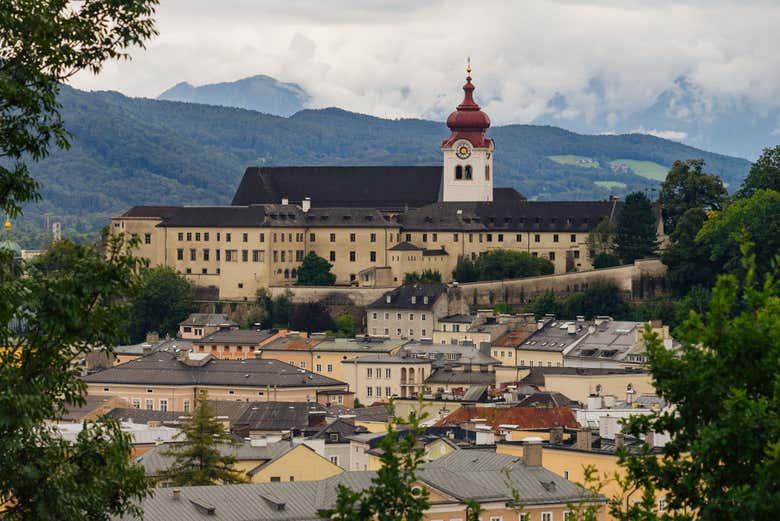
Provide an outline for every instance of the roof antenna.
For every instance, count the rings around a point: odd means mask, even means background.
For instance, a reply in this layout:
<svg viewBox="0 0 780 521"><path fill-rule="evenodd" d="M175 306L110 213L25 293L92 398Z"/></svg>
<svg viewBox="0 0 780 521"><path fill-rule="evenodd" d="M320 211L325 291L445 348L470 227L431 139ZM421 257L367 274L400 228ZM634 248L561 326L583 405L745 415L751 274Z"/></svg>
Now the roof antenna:
<svg viewBox="0 0 780 521"><path fill-rule="evenodd" d="M467 75L470 79L470 77L472 70L470 62L470 56L468 56L467 59L467 65L466 69Z"/></svg>

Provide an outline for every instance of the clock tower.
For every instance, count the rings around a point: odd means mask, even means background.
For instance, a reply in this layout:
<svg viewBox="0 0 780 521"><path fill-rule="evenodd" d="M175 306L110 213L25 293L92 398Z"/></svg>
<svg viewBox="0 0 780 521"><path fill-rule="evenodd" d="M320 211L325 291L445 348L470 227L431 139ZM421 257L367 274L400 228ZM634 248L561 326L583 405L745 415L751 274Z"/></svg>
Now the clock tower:
<svg viewBox="0 0 780 521"><path fill-rule="evenodd" d="M490 119L473 99L474 86L472 81L470 62L467 71L466 83L463 87L464 99L448 117L447 124L451 131L450 136L442 142L441 148L443 155L442 201L493 201L493 158L494 142L486 136L486 131L490 124Z"/></svg>

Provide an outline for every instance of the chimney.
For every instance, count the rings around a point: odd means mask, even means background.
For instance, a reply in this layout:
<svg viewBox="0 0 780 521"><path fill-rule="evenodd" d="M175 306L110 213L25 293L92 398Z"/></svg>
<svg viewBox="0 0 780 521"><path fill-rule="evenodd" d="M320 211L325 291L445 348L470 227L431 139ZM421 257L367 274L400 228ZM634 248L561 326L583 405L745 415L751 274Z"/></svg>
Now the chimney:
<svg viewBox="0 0 780 521"><path fill-rule="evenodd" d="M576 319L577 323L583 323L585 321L585 317L583 315L579 315L575 317L577 318Z"/></svg>
<svg viewBox="0 0 780 521"><path fill-rule="evenodd" d="M287 197L283 197L281 200L281 204L284 205L288 205L289 203L289 199Z"/></svg>
<svg viewBox="0 0 780 521"><path fill-rule="evenodd" d="M589 428L582 428L577 431L576 443L575 448L581 450L589 451L592 449L591 442L591 432Z"/></svg>
<svg viewBox="0 0 780 521"><path fill-rule="evenodd" d="M623 448L624 446L624 434L621 432L617 433L615 433L615 448L619 450Z"/></svg>
<svg viewBox="0 0 780 521"><path fill-rule="evenodd" d="M150 345L143 345L142 348L142 354L146 355L147 354L151 353L152 349L152 346Z"/></svg>
<svg viewBox="0 0 780 521"><path fill-rule="evenodd" d="M301 207L303 212L308 212L311 208L311 198L306 196L302 202L302 203Z"/></svg>
<svg viewBox="0 0 780 521"><path fill-rule="evenodd" d="M526 467L542 467L542 443L540 439L536 438L530 438L523 441L523 462Z"/></svg>
<svg viewBox="0 0 780 521"><path fill-rule="evenodd" d="M563 444L563 438L564 430L562 426L554 426L550 431L550 444L559 446Z"/></svg>
<svg viewBox="0 0 780 521"><path fill-rule="evenodd" d="M177 488L173 488L175 489L172 489L172 499L177 501L181 499L181 490Z"/></svg>
<svg viewBox="0 0 780 521"><path fill-rule="evenodd" d="M543 320L539 320L537 323L537 330L540 330L544 328L545 323Z"/></svg>
<svg viewBox="0 0 780 521"><path fill-rule="evenodd" d="M150 343L154 343L159 342L160 338L159 339L159 334L156 332L148 332L146 335L146 342L152 344Z"/></svg>
<svg viewBox="0 0 780 521"><path fill-rule="evenodd" d="M575 323L569 323L567 327L567 333L570 335L575 335L576 333L576 327L577 327Z"/></svg>

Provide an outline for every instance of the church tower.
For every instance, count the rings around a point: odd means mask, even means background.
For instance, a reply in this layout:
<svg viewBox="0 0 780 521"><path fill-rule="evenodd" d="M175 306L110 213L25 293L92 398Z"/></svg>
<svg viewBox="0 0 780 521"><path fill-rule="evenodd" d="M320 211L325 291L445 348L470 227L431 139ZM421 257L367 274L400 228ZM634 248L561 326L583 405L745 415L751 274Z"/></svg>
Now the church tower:
<svg viewBox="0 0 780 521"><path fill-rule="evenodd" d="M494 142L486 136L486 131L490 124L490 119L473 99L474 86L472 82L470 62L467 71L466 83L463 87L465 99L447 119L447 125L451 131L450 136L442 142L441 148L443 155L442 201L493 201L493 158Z"/></svg>

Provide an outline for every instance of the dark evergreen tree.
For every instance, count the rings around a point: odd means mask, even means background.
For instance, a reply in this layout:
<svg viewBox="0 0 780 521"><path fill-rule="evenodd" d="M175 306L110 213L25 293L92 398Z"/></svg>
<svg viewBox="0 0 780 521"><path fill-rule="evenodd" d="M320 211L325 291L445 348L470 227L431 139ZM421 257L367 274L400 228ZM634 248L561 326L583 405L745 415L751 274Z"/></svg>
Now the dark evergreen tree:
<svg viewBox="0 0 780 521"><path fill-rule="evenodd" d="M694 286L698 285L711 286L714 282L717 271L717 266L709 257L709 253L707 249L696 243L697 236L707 218L706 212L699 208L692 208L685 212L678 222L674 232L670 235L670 244L663 252L661 258L668 268L669 281L674 292L678 295L684 295Z"/></svg>
<svg viewBox="0 0 780 521"><path fill-rule="evenodd" d="M202 393L197 400L193 415L182 423L181 430L184 439L174 444L165 454L174 458L174 463L159 476L160 480L176 486L192 486L241 483L246 481L241 471L235 468L236 458L224 452L241 444L225 428L223 423L217 420L213 409L207 400L206 394Z"/></svg>
<svg viewBox="0 0 780 521"><path fill-rule="evenodd" d="M296 330L303 331L308 333L330 331L336 328L334 321L324 306L317 301L312 303L304 303L295 305L291 317L290 326Z"/></svg>
<svg viewBox="0 0 780 521"><path fill-rule="evenodd" d="M473 261L467 257L463 256L458 258L455 270L453 274L454 281L465 283L477 281L478 277L478 271Z"/></svg>
<svg viewBox="0 0 780 521"><path fill-rule="evenodd" d="M332 265L325 259L318 256L315 252L310 252L304 259L298 270L296 285L321 286L333 286L336 280L336 276L330 272Z"/></svg>
<svg viewBox="0 0 780 521"><path fill-rule="evenodd" d="M192 299L194 290L188 280L174 269L167 266L159 266L154 268L144 270L141 277L141 286L138 294L134 300L130 318L130 335L132 340L136 342L142 341L148 332L158 332L161 336L168 334L175 336L178 330L178 324L186 318L194 309Z"/></svg>
<svg viewBox="0 0 780 521"><path fill-rule="evenodd" d="M441 283L441 275L438 270L428 269L424 269L421 273L415 272L406 273L404 277L404 284L427 283Z"/></svg>
<svg viewBox="0 0 780 521"><path fill-rule="evenodd" d="M766 148L756 162L752 165L749 173L736 195L737 198L746 198L751 196L758 190L765 189L769 189L780 192L780 145L773 148Z"/></svg>
<svg viewBox="0 0 780 521"><path fill-rule="evenodd" d="M657 250L656 219L653 213L649 199L641 192L633 192L627 196L625 202L618 218L615 239L615 251L623 263L628 264L632 263L637 259L654 256Z"/></svg>
<svg viewBox="0 0 780 521"><path fill-rule="evenodd" d="M718 210L722 209L728 194L719 177L703 172L704 160L700 159L694 159L685 161L675 161L665 180L662 184L659 196L659 202L662 206L663 210L665 229L667 233L673 233L678 221L687 210L697 208L708 210Z"/></svg>
<svg viewBox="0 0 780 521"><path fill-rule="evenodd" d="M604 252L596 255L593 259L593 268L596 269L606 268L620 266L621 262L620 258L616 255L609 253Z"/></svg>

